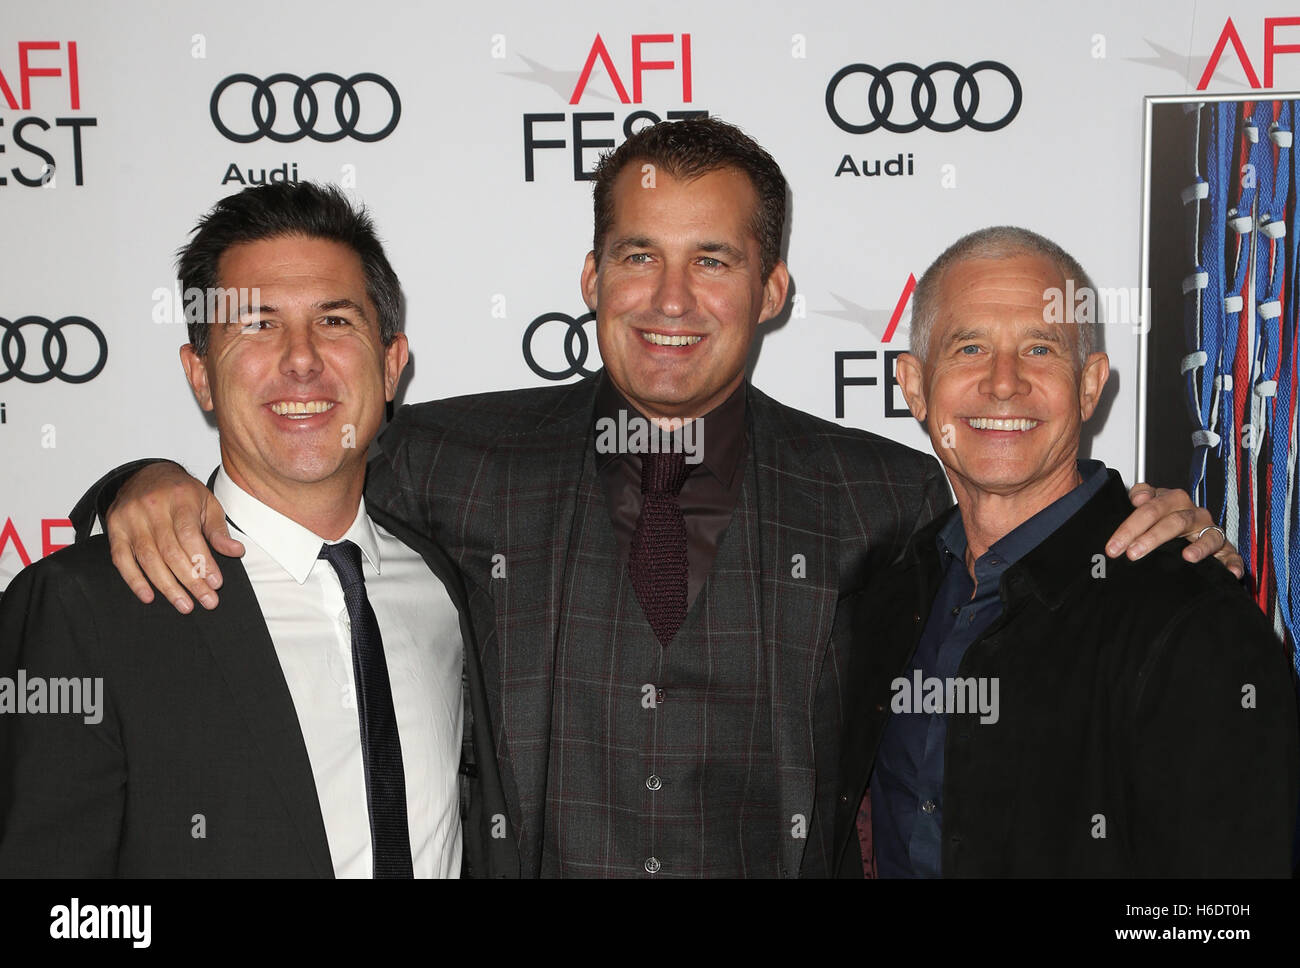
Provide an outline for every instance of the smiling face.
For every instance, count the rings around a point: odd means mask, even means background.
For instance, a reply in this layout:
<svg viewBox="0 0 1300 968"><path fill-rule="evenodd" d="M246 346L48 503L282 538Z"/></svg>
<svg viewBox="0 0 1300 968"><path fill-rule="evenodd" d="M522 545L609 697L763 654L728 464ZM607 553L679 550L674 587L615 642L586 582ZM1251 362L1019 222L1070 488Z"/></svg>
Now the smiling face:
<svg viewBox="0 0 1300 968"><path fill-rule="evenodd" d="M618 175L613 188L613 216L603 254L589 253L581 278L586 305L597 313L597 338L605 369L616 388L647 417L701 417L724 401L742 382L756 326L777 314L785 304L788 276L784 263L777 263L765 281L761 275L761 253L753 228L758 198L747 176L729 167L683 181L659 170L651 187L643 187L642 165L632 162Z"/></svg>
<svg viewBox="0 0 1300 968"><path fill-rule="evenodd" d="M338 242L299 236L285 236L231 246L221 256L217 275L220 287L259 292L258 305L241 307L237 319L228 320L222 311L212 325L208 352L200 358L187 344L180 354L192 387L203 409L216 411L223 463L234 482L269 505L282 505L306 486L326 485L361 492L367 447L381 425L386 401L391 400L408 357L405 337L400 333L387 348L382 345L376 311L367 294L361 259L351 248Z"/></svg>
<svg viewBox="0 0 1300 968"><path fill-rule="evenodd" d="M1070 324L1045 322L1045 291L1066 287L1062 273L1051 261L1034 253L1007 257L971 259L954 264L942 276L926 365L907 353L899 359L898 379L914 415L925 422L935 451L944 464L960 504L992 494L1041 509L1074 487L1081 424L1092 415L1109 372L1105 353L1092 353L1081 372L1074 351L1078 334Z"/></svg>

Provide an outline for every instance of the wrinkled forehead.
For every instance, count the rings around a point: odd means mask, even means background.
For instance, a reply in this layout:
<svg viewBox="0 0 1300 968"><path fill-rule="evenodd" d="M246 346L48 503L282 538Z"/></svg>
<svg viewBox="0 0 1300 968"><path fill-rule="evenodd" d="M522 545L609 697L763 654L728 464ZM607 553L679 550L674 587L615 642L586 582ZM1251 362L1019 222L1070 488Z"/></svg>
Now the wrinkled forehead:
<svg viewBox="0 0 1300 968"><path fill-rule="evenodd" d="M984 257L961 260L946 269L940 281L936 302L932 341L945 338L953 331L976 328L993 333L1009 333L1022 330L1058 327L1067 332L1076 327L1063 324L1073 318L1072 308L1062 315L1060 311L1067 292L1066 281L1059 267L1047 258L1031 252L994 258ZM1063 332L1061 338L1072 339L1073 335Z"/></svg>

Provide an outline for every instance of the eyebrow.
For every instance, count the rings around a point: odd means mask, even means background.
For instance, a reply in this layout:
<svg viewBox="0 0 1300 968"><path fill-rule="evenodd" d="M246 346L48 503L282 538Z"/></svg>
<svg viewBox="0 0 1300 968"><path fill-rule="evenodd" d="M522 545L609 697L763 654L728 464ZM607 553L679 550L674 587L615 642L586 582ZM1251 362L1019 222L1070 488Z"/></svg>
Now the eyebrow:
<svg viewBox="0 0 1300 968"><path fill-rule="evenodd" d="M363 321L369 322L369 318L364 308L351 298L343 298L316 303L312 308L317 312L331 312L341 310L350 310L358 314ZM249 315L274 314L279 311L277 306L269 304L263 304L254 306L239 306L235 320L227 321L232 323L239 319Z"/></svg>
<svg viewBox="0 0 1300 968"><path fill-rule="evenodd" d="M696 243L695 247L698 251L724 254L733 261L745 261L745 253L728 243L720 240L706 240ZM609 247L609 252L613 254L632 249L654 248L656 244L653 240L645 236L627 236L614 241Z"/></svg>
<svg viewBox="0 0 1300 968"><path fill-rule="evenodd" d="M642 236L631 236L621 238L613 242L609 247L609 252L615 252L633 248L639 249L653 247L653 243L648 237Z"/></svg>
<svg viewBox="0 0 1300 968"><path fill-rule="evenodd" d="M1036 328L1025 332L1022 338L1046 342L1064 343L1058 326L1054 326L1047 329ZM947 338L947 343L951 344L979 338L985 335L986 330L968 328L956 331Z"/></svg>
<svg viewBox="0 0 1300 968"><path fill-rule="evenodd" d="M362 320L368 322L369 318L363 306L348 297L319 303L314 306L317 311L328 312L345 309L350 310L359 315Z"/></svg>
<svg viewBox="0 0 1300 968"><path fill-rule="evenodd" d="M706 241L698 244L697 248L701 251L708 252L715 252L725 254L733 261L745 261L745 254L728 243L720 241Z"/></svg>
<svg viewBox="0 0 1300 968"><path fill-rule="evenodd" d="M277 311L276 307L269 305L241 305L237 308L233 318L229 318L225 321L227 325L234 325L241 319L247 316L259 314L273 314Z"/></svg>
<svg viewBox="0 0 1300 968"><path fill-rule="evenodd" d="M1064 341L1061 336L1058 326L1054 326L1048 329L1034 329L1025 333L1025 338L1047 342L1063 343Z"/></svg>

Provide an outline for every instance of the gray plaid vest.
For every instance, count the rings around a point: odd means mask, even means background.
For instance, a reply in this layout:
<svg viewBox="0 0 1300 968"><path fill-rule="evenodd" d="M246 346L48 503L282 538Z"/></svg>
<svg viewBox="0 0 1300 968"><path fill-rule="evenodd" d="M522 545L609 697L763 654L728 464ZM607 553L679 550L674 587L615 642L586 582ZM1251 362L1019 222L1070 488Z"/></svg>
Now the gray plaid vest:
<svg viewBox="0 0 1300 968"><path fill-rule="evenodd" d="M772 673L765 660L759 611L756 484L752 459L745 462L742 492L705 584L670 647L661 648L643 614L617 550L606 499L588 451L569 544L556 659L542 865L542 876L736 877L777 875L782 831L777 814L769 684Z"/></svg>

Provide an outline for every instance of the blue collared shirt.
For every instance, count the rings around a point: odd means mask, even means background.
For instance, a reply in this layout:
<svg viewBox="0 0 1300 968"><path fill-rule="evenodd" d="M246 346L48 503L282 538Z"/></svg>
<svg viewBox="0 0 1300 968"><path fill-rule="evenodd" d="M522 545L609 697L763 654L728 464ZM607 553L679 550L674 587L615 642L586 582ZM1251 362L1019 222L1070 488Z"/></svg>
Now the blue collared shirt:
<svg viewBox="0 0 1300 968"><path fill-rule="evenodd" d="M917 669L923 679L934 677L943 681L956 676L966 651L1004 611L999 586L1004 572L1048 537L1078 511L1104 486L1108 471L1100 461L1078 461L1081 484L998 540L975 563L975 582L965 566L967 541L960 513L954 514L935 539L944 563L942 580L913 660L903 675L910 684ZM938 877L941 873L942 801L947 712L923 712L914 705L912 713L894 713L887 721L871 781L872 831L878 877Z"/></svg>

